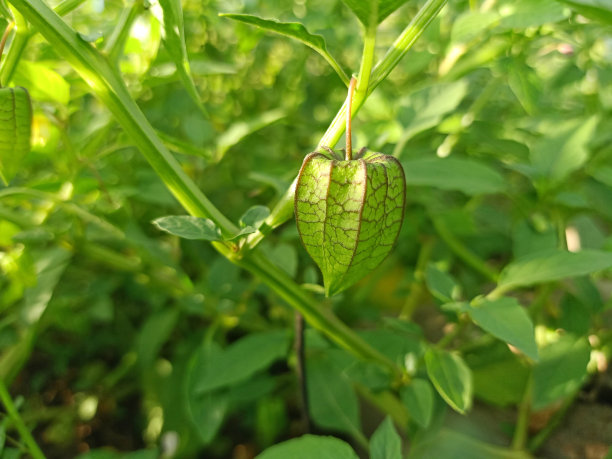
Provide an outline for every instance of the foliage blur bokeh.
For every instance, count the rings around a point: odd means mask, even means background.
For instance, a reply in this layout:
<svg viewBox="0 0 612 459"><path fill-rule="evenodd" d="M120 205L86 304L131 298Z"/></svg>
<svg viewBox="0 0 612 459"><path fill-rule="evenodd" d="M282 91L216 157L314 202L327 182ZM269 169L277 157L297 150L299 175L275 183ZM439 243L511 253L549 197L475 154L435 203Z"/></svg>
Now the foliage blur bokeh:
<svg viewBox="0 0 612 459"><path fill-rule="evenodd" d="M270 234L259 246L264 255L330 308L375 348L405 369L413 381L406 387L391 387L378 366L358 359L314 329L306 328L307 389L314 432L343 438L364 456L370 435L388 414L411 447L410 457L521 457L523 448L540 449L553 431L548 422L559 421L588 388L595 394L612 352L612 270L612 9L603 2L580 0L451 0L393 72L374 91L354 119L354 144L397 156L405 168L408 193L404 224L394 251L378 269L340 296L324 299L319 271L302 247L293 219ZM294 311L272 289L219 254L206 241L186 240L162 232L150 222L162 216L186 214L84 79L32 28L7 86L26 86L33 101L33 147L17 174L0 192L0 373L23 419L48 457L166 457L251 458L271 445L303 434L295 351L292 346ZM183 0L182 4L189 68L202 105L196 104L164 43L163 12L156 1L88 0L63 17L82 39L108 53L122 20L132 21L122 51L113 55L132 96L189 176L223 213L236 223L251 206L273 206L287 190L307 153L313 151L346 97L346 87L327 62L306 45L218 15L227 11L304 24L310 32L324 36L328 48L349 74L358 72L363 38L358 20L342 1ZM409 0L379 26L375 51L380 58L424 2ZM0 416L1 457L20 457L19 443L9 417ZM590 440L601 448L612 439Z"/></svg>

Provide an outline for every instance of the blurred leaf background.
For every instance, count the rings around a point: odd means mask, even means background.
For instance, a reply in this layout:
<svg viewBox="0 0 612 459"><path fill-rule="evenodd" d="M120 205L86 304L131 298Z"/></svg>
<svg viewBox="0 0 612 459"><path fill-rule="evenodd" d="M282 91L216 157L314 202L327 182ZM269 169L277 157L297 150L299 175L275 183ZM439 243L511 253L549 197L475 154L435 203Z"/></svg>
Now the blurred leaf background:
<svg viewBox="0 0 612 459"><path fill-rule="evenodd" d="M478 457L520 457L523 446L548 457L565 457L545 445L553 420L562 420L571 404L598 403L612 411L610 374L605 372L611 351L612 182L612 10L605 2L538 0L451 1L401 63L373 93L354 120L354 144L397 156L405 168L408 190L406 216L396 248L384 264L352 289L326 302L371 345L408 370L414 381L389 399L388 381L377 366L359 361L312 329L306 330L307 382L314 433L330 433L348 442L363 456L371 435L388 413L411 446L411 457ZM34 103L33 149L10 184L0 190L0 376L14 394L19 411L48 457L253 457L267 447L303 433L292 345L293 311L274 292L215 252L206 241L176 239L150 223L160 217L185 213L84 82L33 29L7 85L27 87ZM324 37L329 51L348 74L357 71L361 49L361 25L346 1L300 0L282 2L189 0L171 3L183 29L168 28L165 2L84 1L63 17L81 36L116 61L132 95L190 177L225 214L236 222L253 206L273 206L294 179L304 155L313 150L345 98L346 88L337 73L311 47L217 15L226 12L304 24L310 32ZM265 256L320 297L320 274L301 246L294 223L289 221L260 244ZM410 0L380 24L376 51L379 58L424 2ZM605 451L612 440L608 437L574 436L562 452ZM7 458L21 454L7 416L0 418L0 449ZM527 409L530 441L513 438L519 448L508 450L521 409ZM370 444L372 454L397 435L386 420ZM118 22L133 20L123 43L116 35Z"/></svg>

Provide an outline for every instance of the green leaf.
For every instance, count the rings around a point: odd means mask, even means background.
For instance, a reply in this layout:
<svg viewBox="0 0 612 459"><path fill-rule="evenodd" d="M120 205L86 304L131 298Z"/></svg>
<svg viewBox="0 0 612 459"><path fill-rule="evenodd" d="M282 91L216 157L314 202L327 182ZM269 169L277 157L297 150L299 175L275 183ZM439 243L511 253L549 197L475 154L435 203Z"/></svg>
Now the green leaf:
<svg viewBox="0 0 612 459"><path fill-rule="evenodd" d="M407 0L342 0L353 12L357 17L366 27L371 26L375 26L381 22L393 12L407 2Z"/></svg>
<svg viewBox="0 0 612 459"><path fill-rule="evenodd" d="M586 119L578 119L555 126L554 131L549 133L531 148L531 161L537 173L541 176L549 178L553 182L561 182L571 173L583 166L588 158L588 153L587 145L592 137L599 120L596 116Z"/></svg>
<svg viewBox="0 0 612 459"><path fill-rule="evenodd" d="M454 158L440 158L436 157L401 161L404 169L408 186L428 186L448 190L457 190L469 195L500 193L504 192L506 188L506 183L502 175L482 162L470 159Z"/></svg>
<svg viewBox="0 0 612 459"><path fill-rule="evenodd" d="M514 346L520 350L533 360L538 360L538 351L535 339L534 328L533 324L528 314L515 298L501 298L494 300L486 300L478 301L477 304L467 304L465 309L476 324L494 336Z"/></svg>
<svg viewBox="0 0 612 459"><path fill-rule="evenodd" d="M231 125L218 137L217 144L217 149L214 160L219 161L223 158L228 150L249 135L285 117L286 115L285 111L281 109L275 109L263 113L247 121L239 121Z"/></svg>
<svg viewBox="0 0 612 459"><path fill-rule="evenodd" d="M505 291L516 288L554 281L566 278L580 276L612 267L612 252L589 250L583 250L579 252L558 251L546 253L539 253L513 262L506 266L500 275L498 289Z"/></svg>
<svg viewBox="0 0 612 459"><path fill-rule="evenodd" d="M292 38L299 41L308 46L320 54L331 66L336 72L344 83L348 86L349 79L345 72L332 55L328 52L324 36L312 34L300 23L292 22L282 22L260 18L256 16L244 14L239 14L223 13L219 15L225 17L252 25L276 33Z"/></svg>
<svg viewBox="0 0 612 459"><path fill-rule="evenodd" d="M557 22L565 19L566 15L562 6L554 0L519 0L506 4L502 10L502 18L499 25L504 28L511 28L524 29L530 27L536 27L551 23Z"/></svg>
<svg viewBox="0 0 612 459"><path fill-rule="evenodd" d="M179 309L166 309L149 316L140 329L137 339L137 352L140 363L143 369L149 369L153 364L163 344L167 341L179 318Z"/></svg>
<svg viewBox="0 0 612 459"><path fill-rule="evenodd" d="M184 86L190 97L206 117L207 113L202 103L196 87L191 75L189 61L185 41L183 14L181 0L159 0L162 13L161 18L157 17L163 25L163 42L167 50L175 65L180 78Z"/></svg>
<svg viewBox="0 0 612 459"><path fill-rule="evenodd" d="M400 142L404 144L417 134L431 128L437 126L445 115L455 110L467 94L468 90L468 86L466 80L461 80L455 82L438 84L417 90L401 100L398 117L404 128Z"/></svg>
<svg viewBox="0 0 612 459"><path fill-rule="evenodd" d="M491 11L482 12L477 10L473 11L470 10L458 16L453 23L451 34L451 41L454 43L467 43L473 39L482 35L486 29L490 28L494 24L499 21L500 17L498 13Z"/></svg>
<svg viewBox="0 0 612 459"><path fill-rule="evenodd" d="M394 427L393 422L390 416L387 416L379 426L370 439L370 459L402 459L401 443L401 439Z"/></svg>
<svg viewBox="0 0 612 459"><path fill-rule="evenodd" d="M322 428L348 433L358 439L366 440L361 432L359 417L359 403L350 381L345 377L344 372L352 360L342 358L346 354L327 351L327 353L316 358L312 358L307 361L307 383L309 408L312 419L316 425ZM339 354L340 358L336 358Z"/></svg>
<svg viewBox="0 0 612 459"><path fill-rule="evenodd" d="M286 356L289 344L289 337L287 332L283 330L279 331L272 331L250 334L234 343L224 350L211 355L207 360L203 360L201 367L197 369L197 382L194 390L201 393L242 382L254 374L265 369L273 362Z"/></svg>
<svg viewBox="0 0 612 459"><path fill-rule="evenodd" d="M191 359L189 367L187 371L187 407L190 420L198 435L201 442L206 445L212 441L216 436L223 423L229 407L229 397L227 391L222 390L210 391L202 393L198 388L202 368L205 367L210 359L218 358L223 352L216 343L209 343L196 350Z"/></svg>
<svg viewBox="0 0 612 459"><path fill-rule="evenodd" d="M305 435L304 436L277 444L267 449L256 458L259 459L310 459L314 458L321 459L358 459L358 457L349 445L343 441L333 437Z"/></svg>
<svg viewBox="0 0 612 459"><path fill-rule="evenodd" d="M568 5L584 16L606 23L612 24L612 6L608 0L556 0Z"/></svg>
<svg viewBox="0 0 612 459"><path fill-rule="evenodd" d="M331 296L345 290L377 267L390 252L402 225L405 201L405 183L403 171L399 163L394 157L368 151L364 154L355 155L352 160L342 160L316 151L305 158L297 180L295 195L295 216L301 239L307 251L320 268L323 275L326 295Z"/></svg>
<svg viewBox="0 0 612 459"><path fill-rule="evenodd" d="M270 210L267 206L259 205L255 205L248 209L240 218L239 222L241 227L246 227L251 226L258 229L265 220L270 214Z"/></svg>
<svg viewBox="0 0 612 459"><path fill-rule="evenodd" d="M153 223L161 230L182 238L196 240L218 241L222 239L219 228L209 219L189 216L166 216L154 220Z"/></svg>
<svg viewBox="0 0 612 459"><path fill-rule="evenodd" d="M474 396L492 405L504 407L518 404L523 399L531 369L524 360L510 350L506 344L500 341L485 343L475 347L471 353L466 355L465 359L473 374L474 388Z"/></svg>
<svg viewBox="0 0 612 459"><path fill-rule="evenodd" d="M589 361L591 348L585 337L577 339L569 335L560 335L557 340L550 343L541 349L540 360L533 370L533 384L532 406L534 410L540 410L557 401L571 395L578 390L587 376L587 365Z"/></svg>
<svg viewBox="0 0 612 459"><path fill-rule="evenodd" d="M403 403L406 407L410 416L417 424L423 428L427 428L431 421L434 409L434 394L430 383L423 379L415 378L409 385L401 388L400 393L400 397Z"/></svg>
<svg viewBox="0 0 612 459"><path fill-rule="evenodd" d="M7 185L20 170L23 159L30 151L30 145L32 118L32 109L29 95L27 89L19 88L0 88L0 180Z"/></svg>
<svg viewBox="0 0 612 459"><path fill-rule="evenodd" d="M454 409L460 413L464 413L471 407L473 387L472 386L472 376L470 371L463 360L458 354L452 353L442 350L431 348L425 353L425 361L428 375L434 386L443 399Z"/></svg>
<svg viewBox="0 0 612 459"><path fill-rule="evenodd" d="M425 279L427 287L432 295L439 300L445 303L449 303L457 300L460 292L460 287L452 276L447 273L440 270L433 264L429 263L426 268Z"/></svg>
<svg viewBox="0 0 612 459"><path fill-rule="evenodd" d="M449 459L531 459L532 456L526 452L518 450L512 450L489 444L466 435L444 428L413 446L408 459L433 459L431 458Z"/></svg>
<svg viewBox="0 0 612 459"><path fill-rule="evenodd" d="M40 102L52 102L60 105L67 106L70 100L70 86L60 74L41 63L20 60L10 84L17 86L22 86L28 90L33 100Z"/></svg>

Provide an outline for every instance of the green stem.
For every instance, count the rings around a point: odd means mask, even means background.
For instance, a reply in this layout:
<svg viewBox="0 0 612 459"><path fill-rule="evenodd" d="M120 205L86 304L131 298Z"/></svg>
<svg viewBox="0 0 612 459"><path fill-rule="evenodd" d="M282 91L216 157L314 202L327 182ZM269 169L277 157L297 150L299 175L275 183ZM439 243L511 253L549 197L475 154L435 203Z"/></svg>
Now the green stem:
<svg viewBox="0 0 612 459"><path fill-rule="evenodd" d="M104 52L108 55L109 59L112 63L117 63L122 53L132 25L135 20L144 8L143 1L141 0L135 0L132 5L132 6L123 10L111 35L105 44L104 48Z"/></svg>
<svg viewBox="0 0 612 459"><path fill-rule="evenodd" d="M461 242L448 228L441 218L431 215L430 217L437 233L453 252L468 265L488 279L495 282L498 278L498 274L486 265L486 263Z"/></svg>
<svg viewBox="0 0 612 459"><path fill-rule="evenodd" d="M20 435L23 442L27 447L31 456L35 459L44 459L45 456L28 429L16 408L3 380L0 379L0 399L5 407L7 413L12 420L16 429Z"/></svg>
<svg viewBox="0 0 612 459"><path fill-rule="evenodd" d="M26 46L30 36L27 23L22 15L17 11L13 9L12 12L14 17L15 29L16 29L10 47L0 70L0 80L4 85L9 83L13 76L14 72Z"/></svg>
<svg viewBox="0 0 612 459"><path fill-rule="evenodd" d="M391 46L383 58L375 67L372 76L372 89L382 82L399 62L425 30L430 23L435 19L448 0L428 0L409 24Z"/></svg>
<svg viewBox="0 0 612 459"><path fill-rule="evenodd" d="M238 256L225 247L226 246L217 247L230 261L252 273L262 280L275 292L296 310L300 312L312 327L323 332L340 346L362 359L375 362L388 369L395 378L400 378L402 374L399 368L388 358L373 348L333 314L331 310L325 308L281 270L265 258L257 251L251 251L243 257Z"/></svg>
<svg viewBox="0 0 612 459"><path fill-rule="evenodd" d="M526 444L529 424L529 420L531 405L533 382L533 377L530 371L522 400L521 400L518 409L518 416L513 438L512 443L512 448L519 451L524 449Z"/></svg>
<svg viewBox="0 0 612 459"><path fill-rule="evenodd" d="M435 244L435 238L429 237L426 241L422 243L414 273L414 279L411 284L410 293L400 313L399 318L403 320L409 320L417 306L419 301L425 290L424 286L425 270L431 256L432 251Z"/></svg>
<svg viewBox="0 0 612 459"><path fill-rule="evenodd" d="M430 24L448 0L428 0L379 62L371 73L367 91L355 96L352 109L353 115L357 113L369 95L387 76ZM266 222L269 227L276 228L293 216L293 197L295 189L295 180L273 209ZM346 99L318 144L317 150L323 146L331 148L335 146L344 133L347 107ZM265 236L257 232L249 236L245 245L246 249L255 247ZM364 54L367 45L364 41ZM362 72L360 76L366 74Z"/></svg>

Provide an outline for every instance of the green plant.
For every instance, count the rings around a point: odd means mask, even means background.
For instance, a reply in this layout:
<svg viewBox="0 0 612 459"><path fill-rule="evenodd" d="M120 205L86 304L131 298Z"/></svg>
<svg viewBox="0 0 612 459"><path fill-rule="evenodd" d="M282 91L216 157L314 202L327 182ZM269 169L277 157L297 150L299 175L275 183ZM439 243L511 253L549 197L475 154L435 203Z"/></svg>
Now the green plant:
<svg viewBox="0 0 612 459"><path fill-rule="evenodd" d="M2 433L14 425L22 441L9 437L8 454L37 453L36 440L55 455L76 455L82 446L97 448L112 444L119 450L145 449L142 454L229 456L234 446L268 458L328 453L334 456L402 457L402 438L410 440L410 457L452 457L456 450L469 457L520 457L538 449L596 368L595 357L607 360L611 349L604 286L610 276L610 160L607 81L612 73L605 32L611 9L588 2L527 1L411 2L393 0L293 3L291 13L261 2L218 17L215 5L176 1L109 3L100 15L80 0L63 1L53 10L42 0L10 0L1 15L17 26L0 71L4 83L27 87L34 102L32 151L0 193L0 308L7 313L0 323L0 373L6 385L25 398L2 395L9 415L1 420ZM407 205L397 247L379 267L361 265L352 280L324 283L333 297L325 300L317 270L301 247L292 220L298 168L305 152L335 148L345 130L345 120L360 111L358 138L376 150L394 154L406 173ZM517 418L493 432L482 424L474 437L454 428L449 408L468 417L474 399L493 410L512 406ZM350 83L343 63L360 61L355 93L350 108L341 85ZM553 409L553 421L534 436L527 435L531 413ZM378 414L377 428L362 429L359 400ZM107 415L126 423L128 435L100 427ZM310 426L341 438L305 435ZM309 46L304 51L283 41L287 36ZM591 19L570 22L577 10ZM284 37L267 39L255 27ZM361 23L363 41L357 40L356 19ZM284 23L258 16L289 18ZM29 437L24 426L37 426Z"/></svg>

